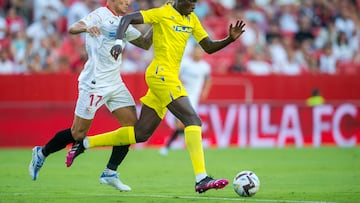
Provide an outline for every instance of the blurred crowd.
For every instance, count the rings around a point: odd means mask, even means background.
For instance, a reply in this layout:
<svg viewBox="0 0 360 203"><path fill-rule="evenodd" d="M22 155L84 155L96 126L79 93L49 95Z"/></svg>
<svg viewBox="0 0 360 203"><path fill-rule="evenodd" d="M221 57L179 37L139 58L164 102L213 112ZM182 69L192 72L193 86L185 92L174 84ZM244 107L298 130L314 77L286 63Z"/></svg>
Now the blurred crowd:
<svg viewBox="0 0 360 203"><path fill-rule="evenodd" d="M229 25L239 19L246 21L245 33L238 40L222 50L212 55L204 54L204 59L210 63L213 73L253 74L258 75L281 74L289 75L312 74L360 74L360 54L359 50L360 40L360 0L198 0L195 11L212 39L221 39L227 36ZM67 73L76 73L80 72L87 58L83 35L71 35L67 33L67 27L98 7L106 5L106 0L0 0L0 74ZM152 58L152 50L146 51L128 44L123 56L122 72L125 73L143 72ZM132 0L129 12L161 6L165 0ZM191 39L185 54L190 52L195 42ZM146 25L139 25L138 28L142 31L146 29Z"/></svg>

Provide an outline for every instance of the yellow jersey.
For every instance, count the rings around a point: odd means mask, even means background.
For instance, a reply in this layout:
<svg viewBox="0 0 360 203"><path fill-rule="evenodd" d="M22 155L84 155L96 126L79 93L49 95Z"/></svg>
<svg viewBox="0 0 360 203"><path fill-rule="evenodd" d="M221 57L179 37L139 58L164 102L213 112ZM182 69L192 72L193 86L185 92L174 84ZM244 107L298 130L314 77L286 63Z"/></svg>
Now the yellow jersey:
<svg viewBox="0 0 360 203"><path fill-rule="evenodd" d="M151 24L153 27L153 35L154 59L148 68L150 72L155 72L159 66L165 69L165 73L178 77L179 73L180 65L187 42L190 36L193 35L196 41L199 42L203 39L208 36L207 32L205 31L198 18L193 12L187 16L181 15L171 4L167 4L159 8L156 8L140 11L142 15L145 24Z"/></svg>

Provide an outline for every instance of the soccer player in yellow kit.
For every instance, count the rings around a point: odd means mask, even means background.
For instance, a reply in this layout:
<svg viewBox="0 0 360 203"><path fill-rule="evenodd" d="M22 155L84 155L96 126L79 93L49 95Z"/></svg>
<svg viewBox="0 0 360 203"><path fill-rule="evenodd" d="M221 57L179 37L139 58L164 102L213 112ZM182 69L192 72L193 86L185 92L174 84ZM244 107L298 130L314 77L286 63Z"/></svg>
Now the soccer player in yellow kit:
<svg viewBox="0 0 360 203"><path fill-rule="evenodd" d="M161 7L137 12L124 16L120 22L117 32L117 39L115 44L110 51L111 55L116 59L121 54L124 43L125 32L129 24L151 24L153 27L154 58L148 67L145 76L146 82L149 88L145 96L140 99L143 104L139 120L134 127L123 127L114 131L94 136L88 136L79 144L74 144L72 148L68 153L67 159L72 161L78 155L86 148L102 146L127 145L147 141L164 117L167 109L177 117L185 126L184 132L186 145L189 152L196 180L195 191L199 193L205 192L209 189L220 189L224 187L228 184L228 180L224 179L215 179L207 175L202 144L202 139L201 120L193 108L188 98L187 93L179 78L180 65L188 39L192 35L202 48L209 54L213 53L225 47L239 38L244 31L244 22L238 20L234 27L231 23L229 27L229 35L225 39L219 40L211 40L193 11L197 0L175 0L173 4L167 4Z"/></svg>

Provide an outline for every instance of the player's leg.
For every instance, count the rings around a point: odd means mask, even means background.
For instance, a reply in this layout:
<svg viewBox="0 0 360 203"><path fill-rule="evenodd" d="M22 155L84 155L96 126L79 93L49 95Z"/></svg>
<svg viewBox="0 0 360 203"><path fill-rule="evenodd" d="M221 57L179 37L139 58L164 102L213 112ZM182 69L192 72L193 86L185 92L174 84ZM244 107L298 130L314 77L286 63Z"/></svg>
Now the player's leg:
<svg viewBox="0 0 360 203"><path fill-rule="evenodd" d="M138 121L134 128L135 132L135 139L137 143L147 141L151 136L155 130L159 125L162 119L160 118L155 110L146 105L143 105L141 109L140 116Z"/></svg>
<svg viewBox="0 0 360 203"><path fill-rule="evenodd" d="M92 111L88 112L90 102L88 96L94 93L90 92L86 85L85 86L79 85L79 92L76 106L75 110L75 114L73 124L71 129L67 129L56 133L54 137L43 147L37 146L33 148L32 159L29 166L29 172L33 180L36 180L39 171L42 166L44 161L47 156L64 148L69 144L80 138L86 135L91 125L93 117L98 107L92 108L91 107ZM103 103L102 101L98 103L100 107Z"/></svg>
<svg viewBox="0 0 360 203"><path fill-rule="evenodd" d="M202 140L201 121L197 114L191 105L188 97L179 97L172 102L167 106L170 111L185 125L184 133L185 137L185 141L189 152L193 167L196 180L195 191L200 193L204 192L209 189L220 189L224 187L228 184L228 180L224 179L214 179L208 176L206 172L205 166L204 155L202 144Z"/></svg>
<svg viewBox="0 0 360 203"><path fill-rule="evenodd" d="M129 126L120 128L114 131L109 132L101 134L94 136L89 136L84 139L83 144L86 148L89 148L99 146L119 146L133 144L141 142L145 142L152 134L153 132L160 123L160 122L167 110L162 104L161 100L158 99L156 95L152 93L150 89L149 89L146 95L140 99L143 104L141 111L139 120L135 127Z"/></svg>
<svg viewBox="0 0 360 203"><path fill-rule="evenodd" d="M85 149L100 146L121 146L133 144L141 142L145 142L152 134L161 121L161 119L155 110L143 104L141 111L139 120L135 126L127 126L119 128L117 130L105 133L92 136L88 136L84 138L82 142L76 142L73 146L69 151L67 155L66 160L67 166L71 166L75 158Z"/></svg>
<svg viewBox="0 0 360 203"><path fill-rule="evenodd" d="M86 119L82 118L79 116L75 116L75 118L71 129L73 137L77 141L73 143L72 147L69 151L66 158L66 166L69 167L71 166L75 157L84 152L85 149L81 143L82 143L83 138L87 135L92 123L92 119Z"/></svg>
<svg viewBox="0 0 360 203"><path fill-rule="evenodd" d="M125 184L120 180L119 176L120 176L117 170L118 167L123 160L127 154L129 149L129 145L125 145L127 146L114 146L112 149L112 153L106 167L101 174L99 179L101 184L105 184L111 186L120 191L130 191L131 187Z"/></svg>
<svg viewBox="0 0 360 203"><path fill-rule="evenodd" d="M108 132L101 134L91 136L87 136L82 140L75 142L69 151L66 157L66 164L69 168L71 166L75 158L80 154L86 149L95 147L100 146L124 146L137 143L136 142L135 137L134 126L127 126L119 128L117 130Z"/></svg>
<svg viewBox="0 0 360 203"><path fill-rule="evenodd" d="M83 118L80 116L75 115L71 130L72 135L75 141L81 141L87 135L92 123L93 119L87 119Z"/></svg>
<svg viewBox="0 0 360 203"><path fill-rule="evenodd" d="M52 139L49 140L43 147L39 146L37 146L33 148L32 159L29 165L29 173L32 179L36 180L39 172L46 158L47 157L51 154L61 150L65 148L68 144L74 143L75 141L73 137L74 131L73 129L81 129L81 131L85 131L87 132L91 124L91 120L85 120L75 116L72 128L67 129L57 132Z"/></svg>
<svg viewBox="0 0 360 203"><path fill-rule="evenodd" d="M84 152L85 149L82 144L82 140L86 137L91 126L92 122L97 110L109 99L109 91L106 89L93 89L83 84L79 83L79 95L76 106L75 111L75 116L73 124L71 130L73 138L77 141L73 144L66 157L66 166L70 167L75 157Z"/></svg>
<svg viewBox="0 0 360 203"><path fill-rule="evenodd" d="M202 175L204 177L196 178L201 180L202 178L206 177L206 173L204 159L202 144L201 131L201 126L202 124L200 119L190 104L188 97L179 97L167 106L170 112L183 123L185 127L184 131L185 135L185 141L187 145L190 155L194 169L194 172L196 176Z"/></svg>
<svg viewBox="0 0 360 203"><path fill-rule="evenodd" d="M129 126L133 126L137 123L137 119L136 110L135 106L129 106L127 107L120 108L113 110L113 114L117 119L122 126L125 127ZM123 146L114 146L113 149L110 159L107 165L109 169L116 171L118 166L119 166L125 157L128 152L129 146L131 145L125 145Z"/></svg>
<svg viewBox="0 0 360 203"><path fill-rule="evenodd" d="M99 146L120 146L138 143L147 141L147 140L152 134L156 128L160 123L161 119L155 111L155 110L143 104L141 111L139 120L135 126L128 126L122 127L116 130L109 132L92 136L89 136L84 139L83 144L85 148L91 148Z"/></svg>
<svg viewBox="0 0 360 203"><path fill-rule="evenodd" d="M100 177L100 183L105 184L112 186L121 191L129 191L132 189L121 181L117 172L118 167L122 162L126 156L129 150L129 144L124 146L115 146L112 148L112 152L106 167L102 173ZM137 118L135 106L131 106L127 107L119 108L113 111L113 114L117 119L122 126L133 126L137 123Z"/></svg>
<svg viewBox="0 0 360 203"><path fill-rule="evenodd" d="M71 129L69 128L64 130L63 130L56 133L54 137L47 143L44 146L41 151L44 156L45 157L46 157L53 153L65 148L68 144L75 142L75 141L72 136Z"/></svg>
<svg viewBox="0 0 360 203"><path fill-rule="evenodd" d="M39 146L35 146L32 151L32 158L29 165L29 173L32 179L35 180L37 179L39 171L43 165L46 158L48 156L52 153L56 152L64 148L69 144L74 142L75 141L72 136L71 132L71 128L57 132L54 136L54 137L49 140L43 147Z"/></svg>

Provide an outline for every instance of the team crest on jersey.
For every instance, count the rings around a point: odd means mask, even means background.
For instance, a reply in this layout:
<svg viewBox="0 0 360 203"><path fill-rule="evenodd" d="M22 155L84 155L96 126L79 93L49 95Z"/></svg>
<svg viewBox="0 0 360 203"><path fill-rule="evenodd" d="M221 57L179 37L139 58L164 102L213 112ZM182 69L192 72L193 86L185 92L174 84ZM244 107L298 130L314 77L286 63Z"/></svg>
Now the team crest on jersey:
<svg viewBox="0 0 360 203"><path fill-rule="evenodd" d="M177 32L193 33L192 32L192 27L184 26L173 26L174 30Z"/></svg>

